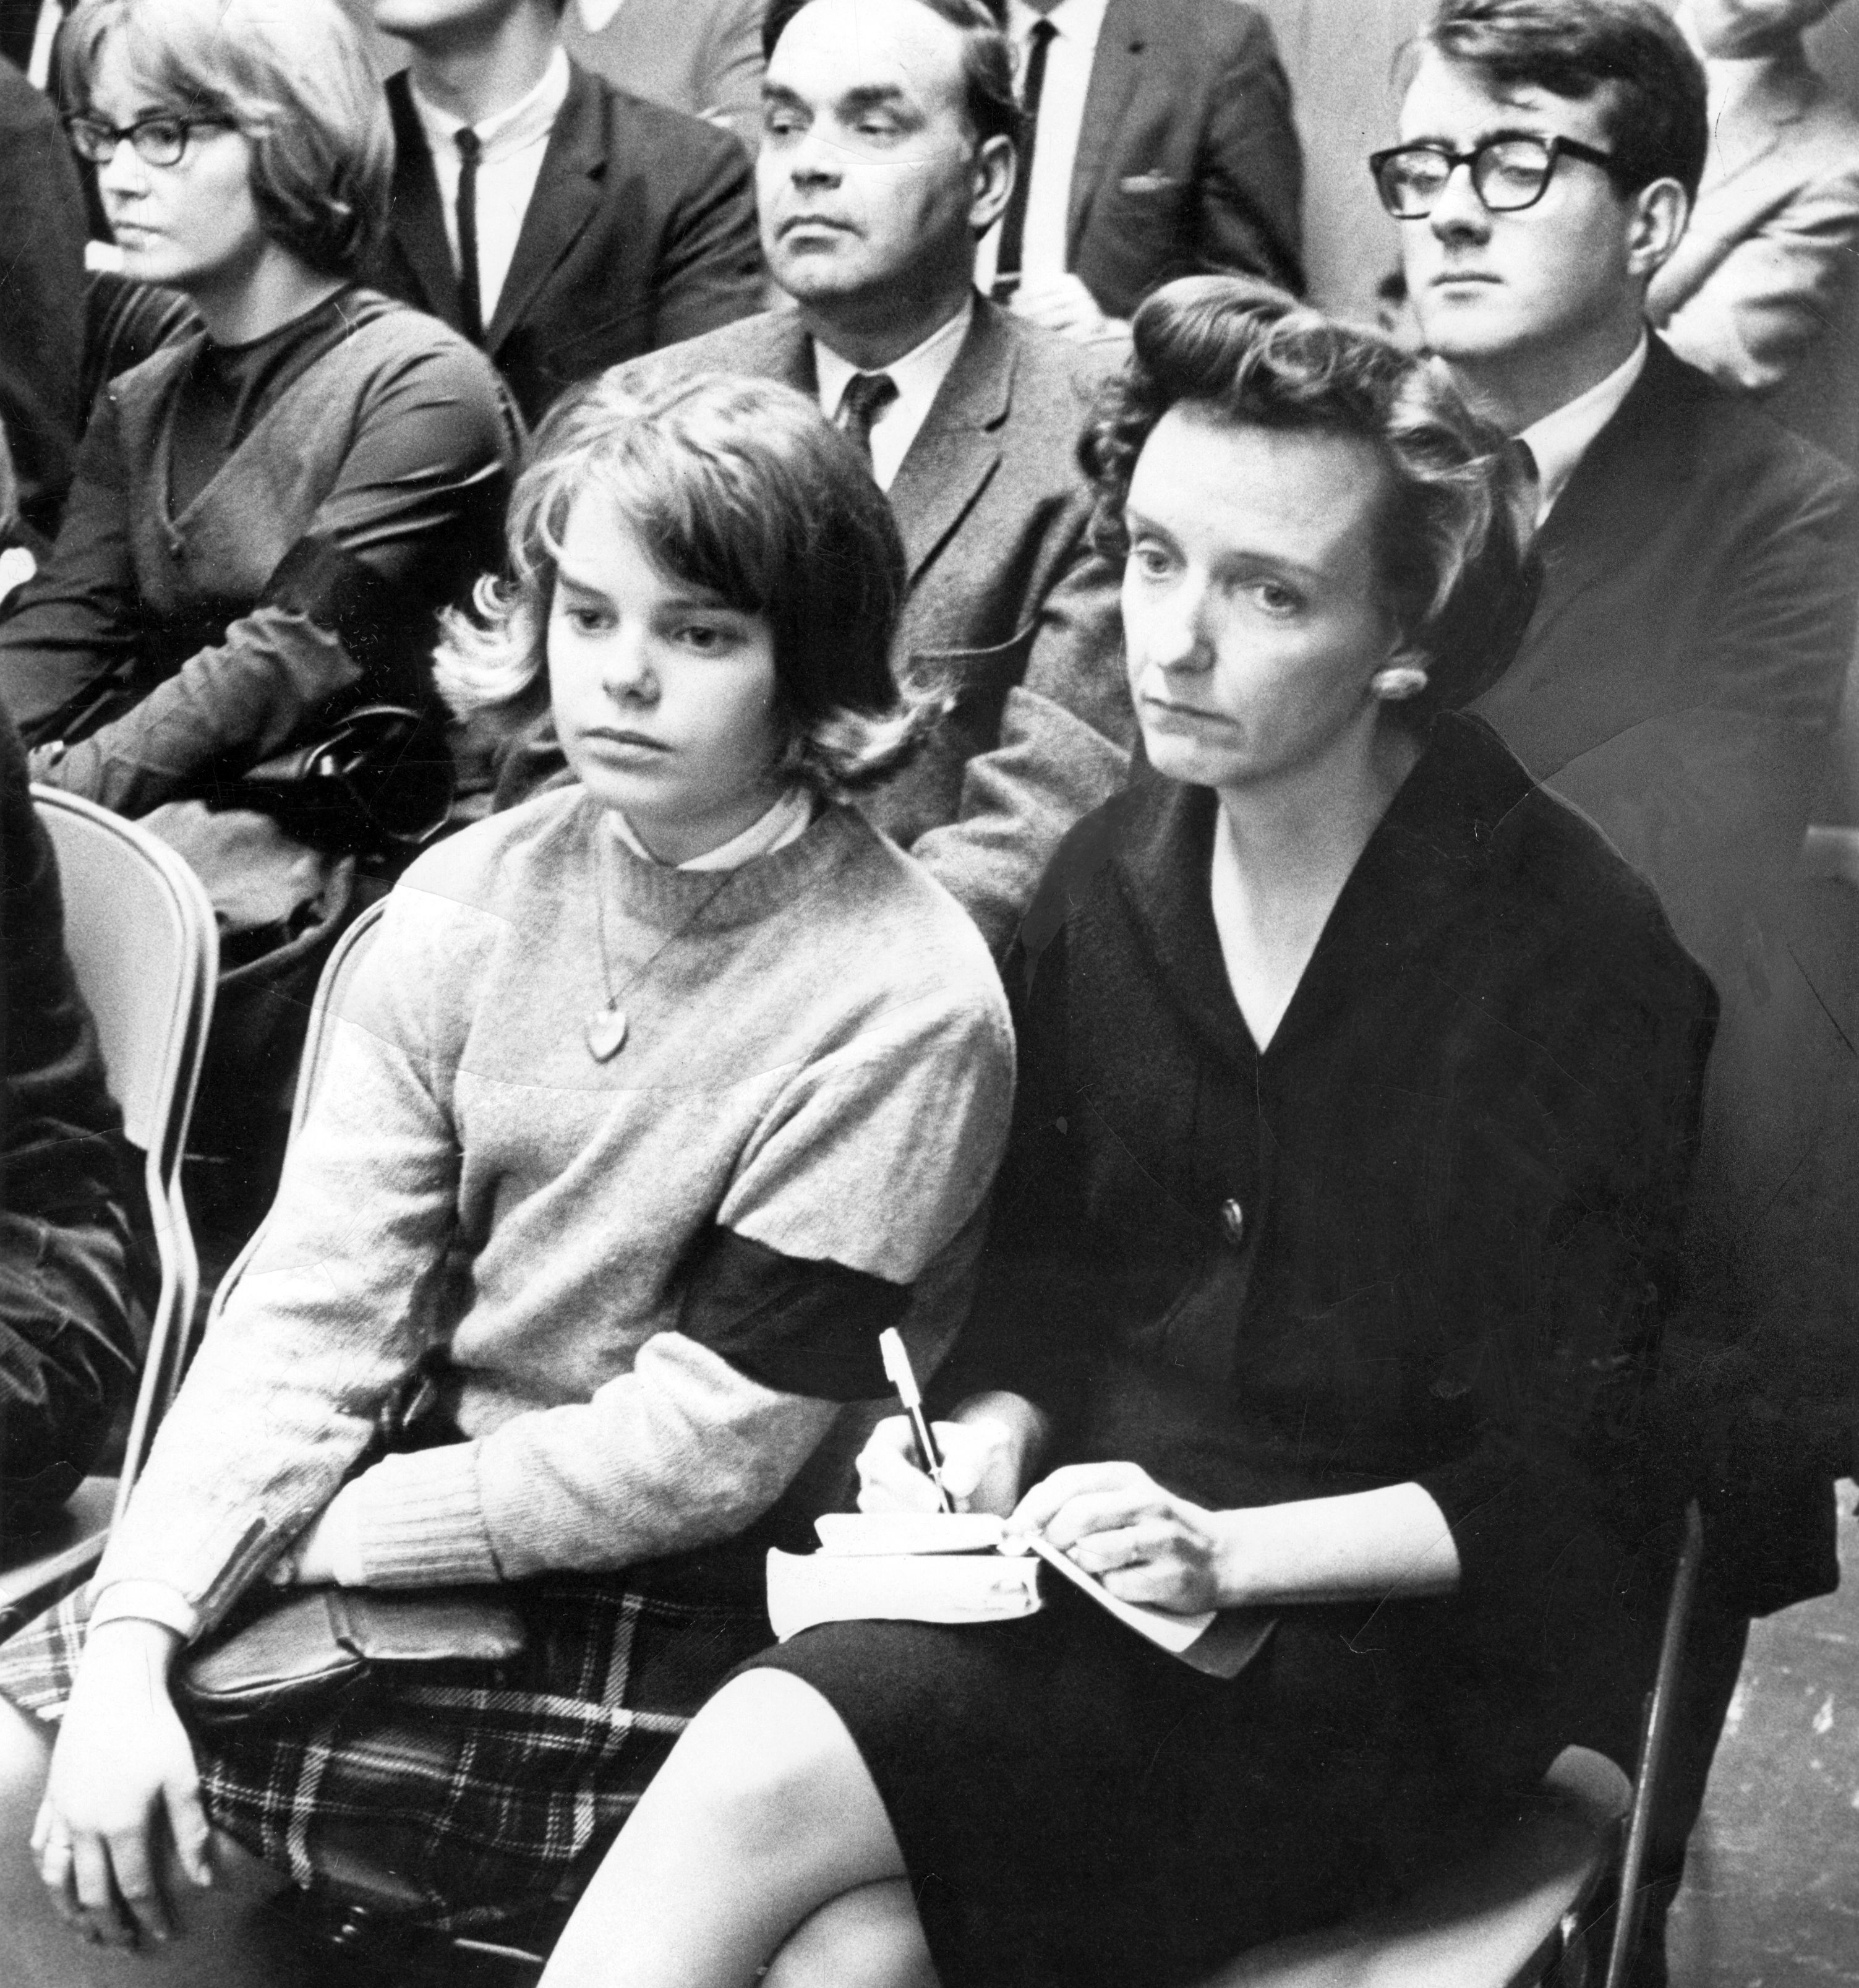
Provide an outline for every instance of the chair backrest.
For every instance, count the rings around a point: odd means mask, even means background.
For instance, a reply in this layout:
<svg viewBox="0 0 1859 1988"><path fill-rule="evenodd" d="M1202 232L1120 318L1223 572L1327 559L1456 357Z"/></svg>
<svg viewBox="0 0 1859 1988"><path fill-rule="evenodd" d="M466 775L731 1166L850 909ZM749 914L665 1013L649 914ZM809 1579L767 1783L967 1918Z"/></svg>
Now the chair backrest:
<svg viewBox="0 0 1859 1988"><path fill-rule="evenodd" d="M301 1057L289 1130L292 1142L301 1132L317 1089L326 1073L335 1032L331 1024L341 1014L346 992L377 936L385 904L385 900L364 910L337 942L326 963L314 996ZM214 1293L206 1321L209 1329L216 1324L264 1236L264 1224L260 1225L225 1273Z"/></svg>
<svg viewBox="0 0 1859 1988"><path fill-rule="evenodd" d="M316 991L302 1056L290 1124L290 1138L297 1137L326 1071L334 1033L330 1022L340 1017L347 991L377 937L385 905L384 899L360 913L331 951Z"/></svg>
<svg viewBox="0 0 1859 1988"><path fill-rule="evenodd" d="M129 1140L152 1158L164 1182L171 1179L185 1136L211 1004L218 960L218 931L204 889L182 858L138 826L79 798L38 787L34 801L56 852L66 915L66 945L82 992L96 1022L110 1090L121 1109Z"/></svg>
<svg viewBox="0 0 1859 1988"><path fill-rule="evenodd" d="M86 800L42 786L33 789L35 806L56 852L65 915L66 952L97 1030L110 1090L122 1111L127 1137L145 1154L144 1185L161 1277L115 1502L120 1516L184 1364L198 1295L198 1264L181 1192L180 1165L204 1053L216 985L218 947L217 926L205 889L183 859L144 829Z"/></svg>

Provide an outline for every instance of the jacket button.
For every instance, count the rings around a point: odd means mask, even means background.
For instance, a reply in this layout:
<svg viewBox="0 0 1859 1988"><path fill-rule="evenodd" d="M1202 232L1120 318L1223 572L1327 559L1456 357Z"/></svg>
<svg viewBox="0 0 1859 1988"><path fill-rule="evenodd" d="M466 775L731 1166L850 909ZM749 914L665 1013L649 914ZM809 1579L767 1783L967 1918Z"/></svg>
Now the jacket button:
<svg viewBox="0 0 1859 1988"><path fill-rule="evenodd" d="M1246 1225L1245 1212L1239 1201L1229 1199L1222 1204L1219 1217L1222 1233L1228 1243L1236 1248L1241 1246L1244 1239Z"/></svg>

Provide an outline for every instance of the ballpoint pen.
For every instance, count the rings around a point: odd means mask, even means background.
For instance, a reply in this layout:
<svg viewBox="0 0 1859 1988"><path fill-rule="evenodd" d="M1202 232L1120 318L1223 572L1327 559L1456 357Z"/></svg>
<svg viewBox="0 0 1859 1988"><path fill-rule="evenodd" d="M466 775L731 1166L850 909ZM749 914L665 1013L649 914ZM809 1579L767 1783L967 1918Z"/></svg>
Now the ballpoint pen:
<svg viewBox="0 0 1859 1988"><path fill-rule="evenodd" d="M922 1404L922 1398L902 1338L895 1329L887 1329L880 1334L879 1346L884 1370L901 1399L912 1428L921 1466L935 1485L941 1510L952 1514L956 1509L942 1481L942 1465Z"/></svg>

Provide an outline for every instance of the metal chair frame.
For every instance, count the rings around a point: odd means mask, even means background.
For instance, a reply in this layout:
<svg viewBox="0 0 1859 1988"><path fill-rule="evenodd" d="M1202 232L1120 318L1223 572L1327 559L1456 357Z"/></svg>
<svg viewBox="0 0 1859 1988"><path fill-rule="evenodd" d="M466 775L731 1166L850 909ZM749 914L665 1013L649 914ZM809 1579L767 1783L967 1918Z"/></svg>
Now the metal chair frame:
<svg viewBox="0 0 1859 1988"><path fill-rule="evenodd" d="M180 1165L211 1017L218 966L218 930L204 888L180 857L143 828L83 799L38 786L32 796L56 853L65 905L66 951L97 1029L109 1087L122 1112L127 1139L144 1155L142 1182L160 1268L159 1286L120 1478L88 1478L72 1500L55 1543L19 1565L0 1570L0 1635L76 1586L100 1558L110 1526L120 1514L184 1366L198 1297L199 1268L182 1192ZM150 928L125 918L123 907L132 897Z"/></svg>

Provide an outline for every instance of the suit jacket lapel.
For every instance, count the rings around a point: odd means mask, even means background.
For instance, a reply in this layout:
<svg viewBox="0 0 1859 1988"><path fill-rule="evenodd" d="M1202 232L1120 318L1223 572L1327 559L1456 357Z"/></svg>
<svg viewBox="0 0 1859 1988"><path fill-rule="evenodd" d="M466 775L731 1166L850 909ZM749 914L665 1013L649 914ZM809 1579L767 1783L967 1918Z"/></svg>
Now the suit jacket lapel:
<svg viewBox="0 0 1859 1988"><path fill-rule="evenodd" d="M960 519L1001 461L999 431L1009 410L1015 360L1013 336L1003 313L985 299L977 299L969 331L887 493L904 545L911 583Z"/></svg>
<svg viewBox="0 0 1859 1988"><path fill-rule="evenodd" d="M448 238L436 178L425 137L411 99L405 71L390 77L386 87L395 137L397 162L394 180L389 242L410 270L422 293L425 308L457 330L461 326L458 279Z"/></svg>
<svg viewBox="0 0 1859 1988"><path fill-rule="evenodd" d="M1076 257L1084 224L1123 116L1137 84L1148 33L1135 0L1110 0L1100 30L1090 79L1070 191L1066 235L1068 265Z"/></svg>
<svg viewBox="0 0 1859 1988"><path fill-rule="evenodd" d="M593 78L577 66L572 69L570 88L549 140L533 194L526 212L510 266L487 331L487 343L492 355L593 216L600 204L600 183L607 167L600 91Z"/></svg>
<svg viewBox="0 0 1859 1988"><path fill-rule="evenodd" d="M1686 370L1656 335L1651 340L1646 367L1619 410L1588 449L1560 496L1537 542L1545 569L1543 592L1526 639L1526 649L1535 647L1572 604L1606 576L1635 560L1648 536L1671 515L1670 491L1685 478L1695 438Z"/></svg>

